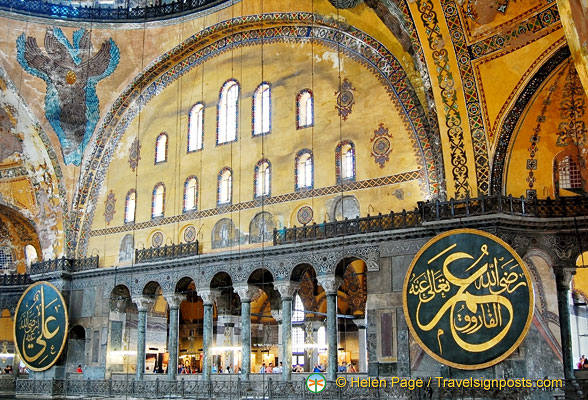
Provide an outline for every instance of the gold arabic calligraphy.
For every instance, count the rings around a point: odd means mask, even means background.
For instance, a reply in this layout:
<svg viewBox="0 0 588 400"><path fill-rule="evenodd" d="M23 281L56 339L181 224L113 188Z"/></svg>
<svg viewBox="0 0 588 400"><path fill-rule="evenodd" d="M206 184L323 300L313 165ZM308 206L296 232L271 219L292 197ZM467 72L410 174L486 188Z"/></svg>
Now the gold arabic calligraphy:
<svg viewBox="0 0 588 400"><path fill-rule="evenodd" d="M472 352L483 352L501 342L508 333L513 322L513 306L506 294L511 294L521 287L527 287L525 276L520 267L514 258L505 261L503 257L490 257L487 244L482 244L478 258L464 252L457 251L450 253L458 244L452 244L428 260L428 266L446 254L441 270L431 267L419 275L413 274L409 282L409 294L419 297L415 316L417 326L423 331L432 331L449 311L451 335L459 347ZM430 321L421 321L421 309L438 296L445 301ZM464 270L471 275L464 278L456 277L449 268L453 262L465 259L474 261ZM491 338L481 343L471 343L467 338L484 328ZM440 355L443 351L440 336L444 334L444 330L438 327L437 334ZM456 288L455 293L449 297Z"/></svg>
<svg viewBox="0 0 588 400"><path fill-rule="evenodd" d="M62 306L61 304L55 304L58 299L54 299L47 304L45 298L44 288L41 284L32 297L32 303L25 303L25 309L20 316L18 323L18 327L22 333L22 341L21 354L25 362L29 364L36 362L38 359L40 364L51 355L55 355L58 351L52 343L48 348L48 341L55 337L60 331L61 325L54 326L57 319L56 315L60 313ZM32 354L28 352L32 350Z"/></svg>

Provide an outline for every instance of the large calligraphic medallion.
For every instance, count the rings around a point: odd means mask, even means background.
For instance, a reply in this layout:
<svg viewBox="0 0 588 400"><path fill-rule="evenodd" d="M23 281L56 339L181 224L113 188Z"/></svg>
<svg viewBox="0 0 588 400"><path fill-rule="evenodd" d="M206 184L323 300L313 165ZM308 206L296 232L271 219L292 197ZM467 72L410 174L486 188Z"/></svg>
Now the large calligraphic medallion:
<svg viewBox="0 0 588 400"><path fill-rule="evenodd" d="M497 237L482 231L467 229L459 229L443 233L430 240L415 256L408 270L403 287L403 304L405 317L412 335L423 349L432 357L443 364L462 369L476 369L489 367L503 360L517 348L525 337L532 321L534 302L534 296L531 278L523 261L509 245Z"/></svg>
<svg viewBox="0 0 588 400"><path fill-rule="evenodd" d="M22 361L33 371L44 371L53 366L60 356L65 346L68 326L68 313L63 297L57 288L48 282L37 282L27 288L20 299L15 313L14 334L15 346Z"/></svg>

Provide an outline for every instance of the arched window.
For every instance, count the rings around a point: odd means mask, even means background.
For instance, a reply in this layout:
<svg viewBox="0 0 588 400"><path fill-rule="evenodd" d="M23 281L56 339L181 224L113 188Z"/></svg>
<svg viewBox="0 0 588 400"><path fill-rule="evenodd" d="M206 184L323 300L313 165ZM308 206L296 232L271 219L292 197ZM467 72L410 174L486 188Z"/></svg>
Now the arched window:
<svg viewBox="0 0 588 400"><path fill-rule="evenodd" d="M183 208L184 212L194 211L197 209L198 187L198 183L196 177L192 176L186 179L184 186L184 206Z"/></svg>
<svg viewBox="0 0 588 400"><path fill-rule="evenodd" d="M218 176L218 196L217 201L218 205L230 204L232 199L232 170L228 167L224 167L220 172Z"/></svg>
<svg viewBox="0 0 588 400"><path fill-rule="evenodd" d="M220 97L218 109L218 122L217 145L237 140L237 135L238 109L239 86L236 80L228 80L223 86L220 93Z"/></svg>
<svg viewBox="0 0 588 400"><path fill-rule="evenodd" d="M566 156L560 161L558 169L559 173L559 187L563 189L578 189L582 188L582 178L580 170L578 165L571 156Z"/></svg>
<svg viewBox="0 0 588 400"><path fill-rule="evenodd" d="M165 186L163 183L159 183L153 188L152 211L152 218L162 217L164 215L165 197Z"/></svg>
<svg viewBox="0 0 588 400"><path fill-rule="evenodd" d="M192 108L189 115L188 130L188 138L187 151L189 152L196 151L202 149L203 145L204 114L204 105L201 103L196 103Z"/></svg>
<svg viewBox="0 0 588 400"><path fill-rule="evenodd" d="M27 268L30 268L31 263L36 262L37 262L38 258L37 252L34 246L29 244L27 245L26 245L24 250L25 256L25 260Z"/></svg>
<svg viewBox="0 0 588 400"><path fill-rule="evenodd" d="M270 133L271 109L271 96L270 85L264 81L256 88L253 98L253 105L252 109L253 119L253 136Z"/></svg>
<svg viewBox="0 0 588 400"><path fill-rule="evenodd" d="M254 172L255 198L267 197L271 195L271 166L270 162L266 159L262 159L256 164Z"/></svg>
<svg viewBox="0 0 588 400"><path fill-rule="evenodd" d="M134 189L131 189L127 194L126 198L125 207L125 223L131 223L135 221L136 199L136 193Z"/></svg>
<svg viewBox="0 0 588 400"><path fill-rule="evenodd" d="M311 189L313 186L313 165L312 152L307 149L299 151L296 157L296 190L305 189Z"/></svg>
<svg viewBox="0 0 588 400"><path fill-rule="evenodd" d="M338 184L352 182L356 180L355 155L354 143L350 141L342 141L336 148L336 176Z"/></svg>
<svg viewBox="0 0 588 400"><path fill-rule="evenodd" d="M12 251L10 247L8 246L2 246L4 247L0 247L0 270L7 270L14 269L15 267Z"/></svg>
<svg viewBox="0 0 588 400"><path fill-rule="evenodd" d="M304 344L305 346L304 339L305 339L304 328L302 327L293 327L292 330L292 352L296 354L300 354L304 353L305 349Z"/></svg>
<svg viewBox="0 0 588 400"><path fill-rule="evenodd" d="M159 163L164 162L167 160L167 146L168 138L166 133L161 133L157 138L156 142L155 157L155 164Z"/></svg>
<svg viewBox="0 0 588 400"><path fill-rule="evenodd" d="M314 122L313 93L309 89L305 89L300 92L297 96L297 127L298 129L312 126Z"/></svg>
<svg viewBox="0 0 588 400"><path fill-rule="evenodd" d="M292 323L299 323L303 322L305 318L304 307L304 306L300 297L298 294L296 294L294 304L294 309L292 313Z"/></svg>

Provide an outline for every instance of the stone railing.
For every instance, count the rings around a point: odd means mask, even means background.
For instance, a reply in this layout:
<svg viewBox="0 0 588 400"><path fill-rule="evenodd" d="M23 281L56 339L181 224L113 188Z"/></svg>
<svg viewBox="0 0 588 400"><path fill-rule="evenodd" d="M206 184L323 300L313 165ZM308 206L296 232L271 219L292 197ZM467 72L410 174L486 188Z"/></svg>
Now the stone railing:
<svg viewBox="0 0 588 400"><path fill-rule="evenodd" d="M135 381L130 375L129 379L89 380L78 379L64 380L56 379L50 380L18 379L16 385L16 394L21 397L27 395L39 395L95 397L115 397L130 396L136 398L163 398L167 397L182 398L191 397L225 399L236 399L253 398L295 400L316 398L317 394L311 393L307 388L302 376L294 376L292 381L283 382L277 377L261 375L260 379L253 378L246 383L238 379L232 380L193 381L181 379L170 381L163 377L152 380ZM557 398L578 399L583 398L575 382L558 381L556 387L538 388L536 382L531 382L531 387L519 388L503 388L493 387L489 389L466 387L439 387L435 378L423 378L424 387L415 387L413 391L398 384L392 385L389 377L371 378L378 379L378 384L370 387L357 387L360 385L350 385L352 375L341 374L346 377L347 384L341 388L333 382L327 382L319 397L323 399L409 399L484 398Z"/></svg>
<svg viewBox="0 0 588 400"><path fill-rule="evenodd" d="M135 8L107 6L97 7L90 7L71 4L57 4L49 1L33 0L0 0L0 9L6 11L33 16L88 21L125 22L158 20L170 18L206 9L222 3L227 0L178 0L164 4Z"/></svg>
<svg viewBox="0 0 588 400"><path fill-rule="evenodd" d="M155 261L180 258L198 255L198 250L199 246L198 241L193 241L195 242L167 245L145 249L135 249L135 262L140 263L148 261Z"/></svg>
<svg viewBox="0 0 588 400"><path fill-rule="evenodd" d="M99 256L86 257L88 258L75 259L65 258L65 257L49 260L32 263L30 270L31 275L41 274L58 271L75 272L99 268Z"/></svg>
<svg viewBox="0 0 588 400"><path fill-rule="evenodd" d="M29 274L19 274L14 272L9 274L0 275L0 286L21 286L30 284L32 281Z"/></svg>
<svg viewBox="0 0 588 400"><path fill-rule="evenodd" d="M496 214L501 214L514 216L548 218L557 217L588 216L588 197L581 196L560 198L555 200L549 198L541 200L520 198L499 195L497 196L484 196L477 198L467 198L460 200L418 202L418 207L414 210L397 213L383 214L339 221L321 223L274 230L273 235L275 245L293 243L332 238L349 235L409 228L422 226L423 223L458 218Z"/></svg>

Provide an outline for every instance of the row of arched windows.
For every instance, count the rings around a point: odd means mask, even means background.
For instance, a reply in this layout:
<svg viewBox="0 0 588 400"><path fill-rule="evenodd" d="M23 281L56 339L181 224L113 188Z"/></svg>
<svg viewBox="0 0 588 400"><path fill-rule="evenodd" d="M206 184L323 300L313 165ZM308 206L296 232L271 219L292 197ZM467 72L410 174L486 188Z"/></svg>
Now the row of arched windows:
<svg viewBox="0 0 588 400"><path fill-rule="evenodd" d="M232 78L223 84L219 96L217 126L217 145L237 140L238 119L239 83ZM269 134L271 130L271 88L269 82L262 82L255 90L252 102L252 132L253 136ZM203 148L204 123L204 104L200 101L192 107L189 113L188 128L187 151L194 152ZM314 119L313 94L309 89L304 89L296 95L296 120L298 129L309 127L313 125ZM163 132L156 138L155 164L165 162L167 158L167 149L168 135Z"/></svg>
<svg viewBox="0 0 588 400"><path fill-rule="evenodd" d="M337 183L341 184L355 181L355 151L353 141L343 141L336 148L336 167ZM303 149L298 152L295 159L295 187L296 191L313 189L314 185L314 176L313 153L308 149ZM258 161L254 168L254 197L258 199L271 196L271 162L265 158ZM217 206L232 204L233 171L230 167L225 167L218 173L217 184ZM198 181L196 176L189 176L184 182L183 212L196 211L198 201ZM152 199L152 218L163 217L165 208L165 184L161 182L154 185ZM135 222L136 193L133 188L127 193L125 207L125 223Z"/></svg>

